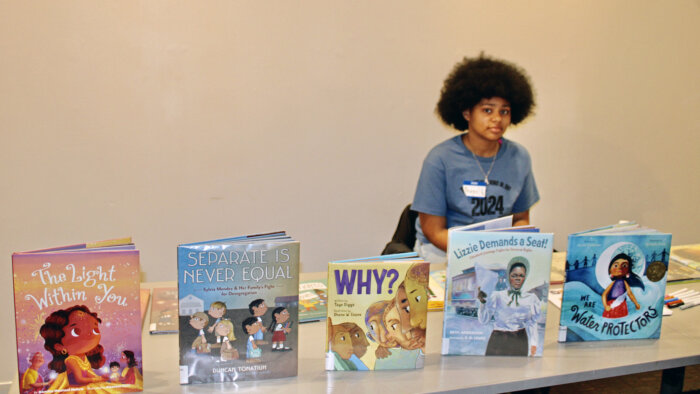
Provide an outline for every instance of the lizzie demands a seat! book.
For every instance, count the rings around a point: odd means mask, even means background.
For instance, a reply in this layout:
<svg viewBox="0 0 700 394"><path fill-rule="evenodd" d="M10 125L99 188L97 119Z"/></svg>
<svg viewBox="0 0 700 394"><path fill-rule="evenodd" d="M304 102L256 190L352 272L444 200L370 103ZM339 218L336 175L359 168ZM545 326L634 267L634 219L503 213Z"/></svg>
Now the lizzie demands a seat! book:
<svg viewBox="0 0 700 394"><path fill-rule="evenodd" d="M485 355L542 356L542 351L545 327L553 235L535 232L531 228L524 232L519 232L512 228L495 231L470 231L463 228L455 228L448 231L448 263L446 271L446 295L443 330L442 354L457 355Z"/></svg>
<svg viewBox="0 0 700 394"><path fill-rule="evenodd" d="M128 238L89 244L84 244L12 254L13 267L18 366L21 392L72 393L116 393L141 391L143 387L141 356L141 327L139 269L139 253Z"/></svg>
<svg viewBox="0 0 700 394"><path fill-rule="evenodd" d="M391 255L375 260L360 260L328 263L328 306L326 350L326 370L351 370L358 371L393 369L409 369L422 368L424 363L427 315L429 263L416 259L394 259Z"/></svg>
<svg viewBox="0 0 700 394"><path fill-rule="evenodd" d="M566 260L566 279L564 284L559 332L559 342L623 339L659 338L661 329L663 304L671 242L671 235L629 224L621 226L573 234L569 236Z"/></svg>
<svg viewBox="0 0 700 394"><path fill-rule="evenodd" d="M270 379L297 375L298 334L299 254L299 243L281 232L178 245L178 265L180 376L180 384Z"/></svg>

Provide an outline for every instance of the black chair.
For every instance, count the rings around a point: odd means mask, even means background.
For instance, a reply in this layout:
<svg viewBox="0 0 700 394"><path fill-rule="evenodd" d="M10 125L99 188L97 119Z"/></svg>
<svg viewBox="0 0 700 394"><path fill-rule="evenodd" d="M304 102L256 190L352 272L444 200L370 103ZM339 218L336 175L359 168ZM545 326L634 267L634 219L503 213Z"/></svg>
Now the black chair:
<svg viewBox="0 0 700 394"><path fill-rule="evenodd" d="M404 208L401 214L396 230L391 240L385 247L381 253L381 255L412 252L415 245L416 235L415 223L418 216L417 212L411 210L411 203Z"/></svg>

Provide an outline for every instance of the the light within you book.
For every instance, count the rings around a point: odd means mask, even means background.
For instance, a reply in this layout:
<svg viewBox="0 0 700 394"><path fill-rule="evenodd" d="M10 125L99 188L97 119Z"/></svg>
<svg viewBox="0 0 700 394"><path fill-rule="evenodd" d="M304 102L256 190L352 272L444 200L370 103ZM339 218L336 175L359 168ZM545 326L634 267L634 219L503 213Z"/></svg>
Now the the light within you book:
<svg viewBox="0 0 700 394"><path fill-rule="evenodd" d="M141 319L139 273L139 254L129 238L87 244L81 244L28 252L14 253L12 257L14 282L18 367L20 388L21 393L43 393L102 392L115 393L141 391L143 387L141 341Z"/></svg>

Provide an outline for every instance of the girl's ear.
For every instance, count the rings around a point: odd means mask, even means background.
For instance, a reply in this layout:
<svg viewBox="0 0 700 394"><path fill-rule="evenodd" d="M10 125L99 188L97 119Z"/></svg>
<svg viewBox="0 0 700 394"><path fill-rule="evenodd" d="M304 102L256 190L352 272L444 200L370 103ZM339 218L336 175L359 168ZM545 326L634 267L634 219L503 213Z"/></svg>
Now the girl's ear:
<svg viewBox="0 0 700 394"><path fill-rule="evenodd" d="M463 116L465 120L470 121L470 110L464 110L462 113Z"/></svg>
<svg viewBox="0 0 700 394"><path fill-rule="evenodd" d="M56 343L54 346L54 350L55 350L59 353L63 353L61 352L65 350L64 344L63 346L61 343Z"/></svg>

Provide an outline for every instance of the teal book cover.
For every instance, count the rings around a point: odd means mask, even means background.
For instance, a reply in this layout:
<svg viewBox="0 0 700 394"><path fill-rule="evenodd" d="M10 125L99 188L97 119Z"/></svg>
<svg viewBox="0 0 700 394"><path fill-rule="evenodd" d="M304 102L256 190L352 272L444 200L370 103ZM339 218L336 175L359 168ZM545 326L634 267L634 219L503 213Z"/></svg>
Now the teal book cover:
<svg viewBox="0 0 700 394"><path fill-rule="evenodd" d="M442 354L455 355L542 356L547 308L547 298L550 276L553 234L534 232L530 229L525 232L514 232L507 228L500 231L466 231L458 228L448 230L448 263L446 271L446 294L443 329Z"/></svg>
<svg viewBox="0 0 700 394"><path fill-rule="evenodd" d="M299 243L282 232L178 245L178 298L180 364L180 383L185 384L268 379L297 376L299 305Z"/></svg>
<svg viewBox="0 0 700 394"><path fill-rule="evenodd" d="M607 232L598 234L587 232L569 236L565 268L566 277L563 289L562 306L558 341L562 342L625 339L659 338L661 329L663 304L672 235L646 230L633 229L623 233Z"/></svg>

